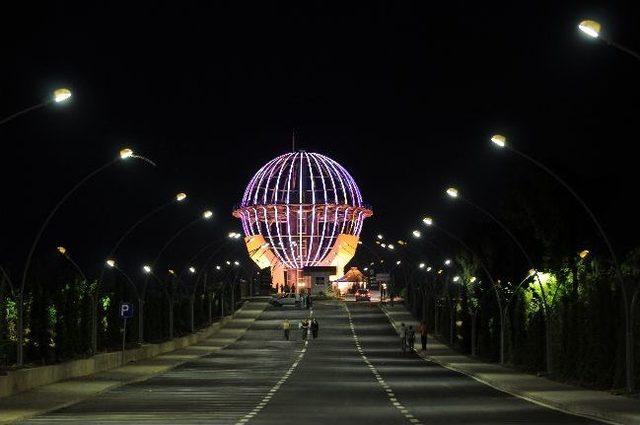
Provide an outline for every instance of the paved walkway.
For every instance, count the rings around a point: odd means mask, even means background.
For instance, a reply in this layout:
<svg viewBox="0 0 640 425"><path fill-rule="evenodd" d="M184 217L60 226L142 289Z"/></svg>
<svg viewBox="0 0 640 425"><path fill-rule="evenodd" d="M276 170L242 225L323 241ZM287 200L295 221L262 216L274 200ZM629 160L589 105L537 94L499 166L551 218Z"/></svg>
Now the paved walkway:
<svg viewBox="0 0 640 425"><path fill-rule="evenodd" d="M245 304L224 326L209 338L195 345L158 356L154 358L134 363L112 370L84 377L47 385L11 396L0 399L0 423L11 423L75 404L79 402L118 388L126 384L131 384L146 380L153 376L167 372L187 362L218 351L231 344L243 335L255 320L263 312L267 305L267 301L254 301Z"/></svg>
<svg viewBox="0 0 640 425"><path fill-rule="evenodd" d="M424 359L469 376L480 382L500 390L536 403L576 414L607 421L612 423L631 424L640 424L640 402L635 399L614 395L601 391L589 390L556 382L548 379L519 372L513 369L494 363L483 362L476 358L460 354L438 341L429 337L427 348L427 353L417 353ZM403 305L396 304L393 308L387 304L382 307L396 329L400 322L416 327L417 323ZM420 350L419 336L416 340L416 350Z"/></svg>

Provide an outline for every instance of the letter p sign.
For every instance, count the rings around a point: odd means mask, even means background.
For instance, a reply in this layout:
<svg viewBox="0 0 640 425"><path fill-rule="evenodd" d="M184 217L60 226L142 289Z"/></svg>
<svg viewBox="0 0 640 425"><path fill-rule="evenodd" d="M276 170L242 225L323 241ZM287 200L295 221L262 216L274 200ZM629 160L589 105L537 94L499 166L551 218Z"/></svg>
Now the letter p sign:
<svg viewBox="0 0 640 425"><path fill-rule="evenodd" d="M119 306L119 314L120 318L124 319L128 319L133 317L134 312L133 305L130 303L121 302Z"/></svg>

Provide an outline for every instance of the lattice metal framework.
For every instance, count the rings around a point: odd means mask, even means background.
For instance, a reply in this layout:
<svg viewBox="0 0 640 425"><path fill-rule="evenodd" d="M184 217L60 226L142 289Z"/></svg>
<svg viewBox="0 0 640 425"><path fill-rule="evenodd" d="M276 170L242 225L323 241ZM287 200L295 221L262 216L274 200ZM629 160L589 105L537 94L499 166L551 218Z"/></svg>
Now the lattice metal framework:
<svg viewBox="0 0 640 425"><path fill-rule="evenodd" d="M247 236L262 235L277 258L287 269L300 269L304 267L325 265L324 261L340 234L359 236L365 218L372 215L372 211L363 203L361 194L354 180L347 170L335 161L321 154L302 152L292 152L277 157L261 168L249 182L240 205L232 214L242 220L243 230Z"/></svg>

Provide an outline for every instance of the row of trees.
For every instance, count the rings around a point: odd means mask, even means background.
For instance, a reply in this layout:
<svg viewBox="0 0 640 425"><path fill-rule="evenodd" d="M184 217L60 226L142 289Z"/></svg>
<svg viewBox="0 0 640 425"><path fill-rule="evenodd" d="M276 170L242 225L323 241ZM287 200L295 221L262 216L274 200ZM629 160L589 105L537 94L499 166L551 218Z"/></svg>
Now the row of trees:
<svg viewBox="0 0 640 425"><path fill-rule="evenodd" d="M135 291L122 275L115 273L107 274L103 282L98 286L96 280L85 280L73 273L63 274L56 278L52 270L43 267L35 269L32 281L28 283L25 298L25 359L32 364L48 364L91 355L93 350L91 338L93 297L97 295L98 315L98 351L117 350L122 344L123 321L119 317L119 306L121 302L130 302L137 308ZM145 295L144 322L144 340L151 343L164 341L197 330L234 311L241 296L240 286L246 288L251 279L250 272L243 268L231 266L221 270L204 271L192 279L186 281L170 274L164 279L151 281ZM16 358L18 297L13 295L6 279L0 278L0 354L9 366L15 362ZM139 341L138 320L130 320L127 324L127 340L129 346L135 346Z"/></svg>

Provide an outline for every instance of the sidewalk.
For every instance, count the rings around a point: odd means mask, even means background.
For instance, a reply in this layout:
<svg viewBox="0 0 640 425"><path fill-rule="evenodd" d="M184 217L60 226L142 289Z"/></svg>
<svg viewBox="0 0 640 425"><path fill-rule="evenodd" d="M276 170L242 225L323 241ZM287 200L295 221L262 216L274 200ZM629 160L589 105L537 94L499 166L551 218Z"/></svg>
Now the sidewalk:
<svg viewBox="0 0 640 425"><path fill-rule="evenodd" d="M601 391L589 390L557 382L544 378L522 373L495 363L486 363L475 358L458 353L435 339L428 338L427 355L419 352L419 340L416 344L418 356L452 370L462 373L496 389L541 405L574 414L619 424L640 424L640 402L635 399L614 395ZM417 323L403 305L392 306L379 304L396 330L401 322L415 327Z"/></svg>
<svg viewBox="0 0 640 425"><path fill-rule="evenodd" d="M160 355L154 358L145 360L107 371L84 377L46 385L8 397L0 398L0 424L11 423L74 404L94 396L104 391L135 382L143 381L159 374L163 373L188 361L207 355L224 348L239 339L268 305L267 300L255 300L247 303L235 313L233 317L226 322L223 327L208 338L192 346Z"/></svg>

